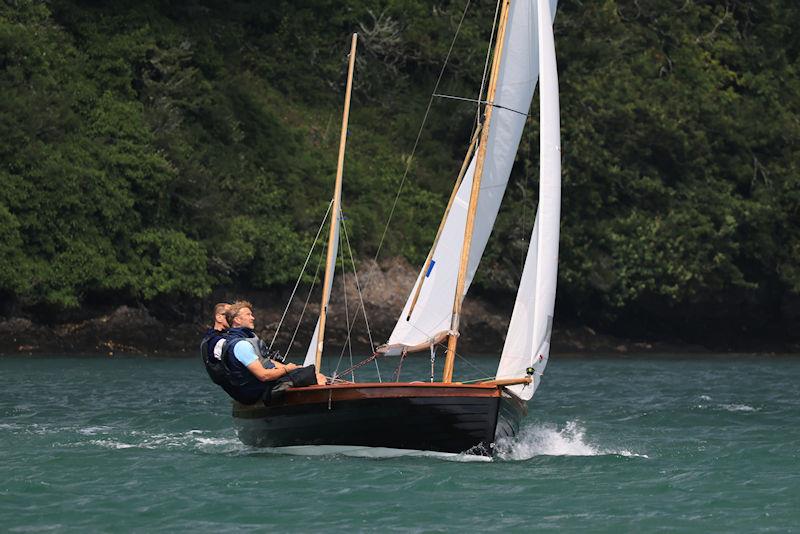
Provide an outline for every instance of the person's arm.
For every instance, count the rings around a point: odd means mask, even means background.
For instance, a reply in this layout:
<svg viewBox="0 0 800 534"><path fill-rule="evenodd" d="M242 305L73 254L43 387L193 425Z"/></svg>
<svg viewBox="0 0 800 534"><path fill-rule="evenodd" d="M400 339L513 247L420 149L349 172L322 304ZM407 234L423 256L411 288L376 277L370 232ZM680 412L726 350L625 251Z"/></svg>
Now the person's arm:
<svg viewBox="0 0 800 534"><path fill-rule="evenodd" d="M274 361L276 368L267 369L262 365L260 361L257 359L248 365L247 364L247 369L257 377L261 381L274 381L288 374L293 369L297 367L296 365L291 363L284 365Z"/></svg>
<svg viewBox="0 0 800 534"><path fill-rule="evenodd" d="M240 362L245 365L252 374L261 381L274 381L289 373L288 372L297 367L295 364L291 364L284 365L277 362L272 362L275 367L268 369L263 366L250 343L240 342L234 346L234 357Z"/></svg>

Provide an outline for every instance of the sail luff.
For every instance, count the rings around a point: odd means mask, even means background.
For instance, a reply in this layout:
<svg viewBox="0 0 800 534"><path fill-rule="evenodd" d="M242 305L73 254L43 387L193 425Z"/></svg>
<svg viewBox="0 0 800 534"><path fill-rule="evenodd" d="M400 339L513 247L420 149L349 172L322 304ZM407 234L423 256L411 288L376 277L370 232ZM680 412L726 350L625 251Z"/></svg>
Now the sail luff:
<svg viewBox="0 0 800 534"><path fill-rule="evenodd" d="M338 248L339 228L341 217L341 197L343 170L353 75L355 63L355 57L358 37L355 32L352 37L348 68L348 74L342 123L333 203L331 225L329 235L326 260L326 266L322 298L319 317L313 338L308 353L314 352L314 360L317 370L321 369L321 361L328 304L332 287ZM306 360L310 359L307 354Z"/></svg>
<svg viewBox="0 0 800 534"><path fill-rule="evenodd" d="M466 221L457 281L453 304L453 309L446 356L443 373L443 382L448 383L452 381L452 377L458 336L461 308L463 302L467 271L480 190L481 181L486 158L486 153L497 88L497 81L501 63L508 17L510 0L504 0L500 17L500 22L487 97L487 103L472 183L470 198Z"/></svg>
<svg viewBox="0 0 800 534"><path fill-rule="evenodd" d="M539 29L540 97L540 165L539 205L529 248L503 352L497 374L497 379L522 376L528 368L532 370L533 382L529 385L515 385L507 388L523 399L530 399L538 386L549 356L557 278L561 191L560 119L557 71L552 25L552 17L547 0L539 0L538 25Z"/></svg>

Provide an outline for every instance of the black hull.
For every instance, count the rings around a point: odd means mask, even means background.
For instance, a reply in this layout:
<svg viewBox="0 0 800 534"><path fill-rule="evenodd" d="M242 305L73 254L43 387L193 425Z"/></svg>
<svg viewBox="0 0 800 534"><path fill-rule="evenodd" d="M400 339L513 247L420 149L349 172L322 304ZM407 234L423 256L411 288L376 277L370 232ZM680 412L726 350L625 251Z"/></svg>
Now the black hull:
<svg viewBox="0 0 800 534"><path fill-rule="evenodd" d="M245 444L258 447L280 447L300 445L331 445L377 447L458 453L465 452L490 456L495 439L515 436L526 409L525 403L507 394L501 394L499 388L429 388L393 386L373 387L361 390L357 388L302 391L294 389L295 396L279 406L246 406L235 403L233 413L239 438Z"/></svg>

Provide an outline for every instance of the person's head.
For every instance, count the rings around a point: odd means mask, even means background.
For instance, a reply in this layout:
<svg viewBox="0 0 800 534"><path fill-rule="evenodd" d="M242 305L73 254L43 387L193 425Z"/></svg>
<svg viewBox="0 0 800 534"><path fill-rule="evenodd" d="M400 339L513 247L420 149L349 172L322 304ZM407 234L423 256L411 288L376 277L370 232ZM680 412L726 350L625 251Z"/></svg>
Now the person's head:
<svg viewBox="0 0 800 534"><path fill-rule="evenodd" d="M246 327L252 329L254 328L254 322L255 318L252 311L252 305L246 301L236 301L226 310L226 318L229 326L233 328Z"/></svg>
<svg viewBox="0 0 800 534"><path fill-rule="evenodd" d="M229 303L217 303L214 308L214 330L223 330L229 327L229 324L225 315L230 305Z"/></svg>

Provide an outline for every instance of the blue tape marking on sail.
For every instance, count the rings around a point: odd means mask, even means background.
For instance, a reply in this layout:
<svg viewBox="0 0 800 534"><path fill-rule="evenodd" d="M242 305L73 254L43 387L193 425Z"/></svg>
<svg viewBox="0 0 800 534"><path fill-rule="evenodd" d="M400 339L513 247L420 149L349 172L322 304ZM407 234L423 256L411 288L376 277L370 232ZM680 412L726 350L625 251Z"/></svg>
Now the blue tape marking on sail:
<svg viewBox="0 0 800 534"><path fill-rule="evenodd" d="M427 278L429 277L434 266L436 262L433 260L431 260L431 262L425 276Z"/></svg>

